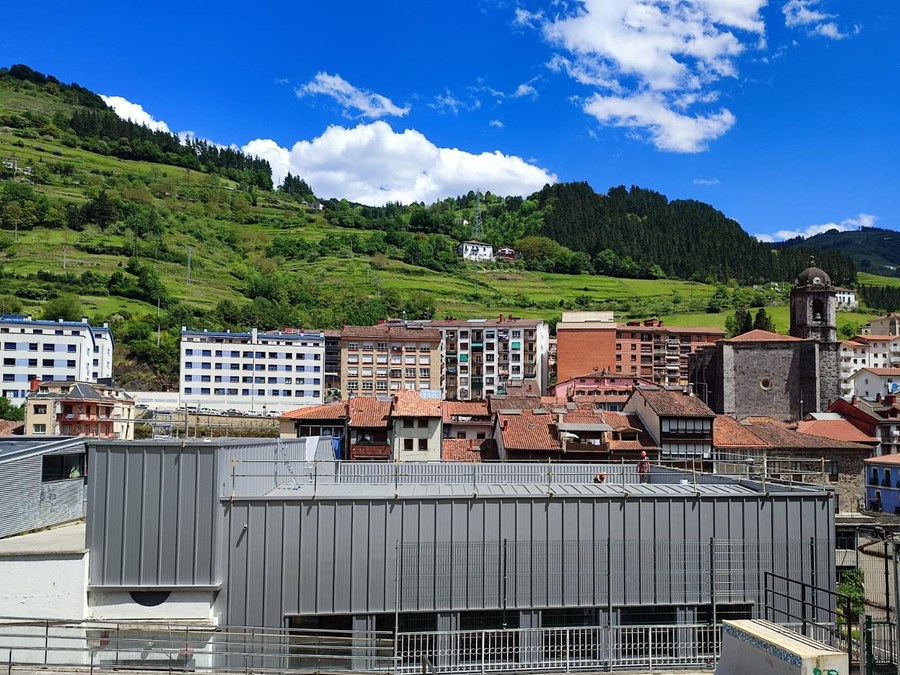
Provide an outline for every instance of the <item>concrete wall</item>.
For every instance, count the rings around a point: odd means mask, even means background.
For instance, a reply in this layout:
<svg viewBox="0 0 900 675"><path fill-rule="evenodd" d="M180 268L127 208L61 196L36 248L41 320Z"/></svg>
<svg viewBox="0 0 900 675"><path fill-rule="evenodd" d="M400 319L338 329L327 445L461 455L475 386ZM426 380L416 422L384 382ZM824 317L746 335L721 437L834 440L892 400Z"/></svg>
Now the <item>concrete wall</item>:
<svg viewBox="0 0 900 675"><path fill-rule="evenodd" d="M43 619L78 619L86 617L87 553L41 553L32 555L14 554L0 554L0 579L7 580L0 585L0 617L39 617ZM6 583L13 579L15 583Z"/></svg>

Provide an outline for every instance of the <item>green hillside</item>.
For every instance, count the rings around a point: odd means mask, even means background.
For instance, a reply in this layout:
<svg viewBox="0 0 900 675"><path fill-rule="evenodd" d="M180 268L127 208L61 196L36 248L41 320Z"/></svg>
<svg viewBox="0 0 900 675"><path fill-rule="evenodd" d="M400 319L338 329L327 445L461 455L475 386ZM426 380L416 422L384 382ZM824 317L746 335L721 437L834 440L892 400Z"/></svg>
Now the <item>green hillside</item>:
<svg viewBox="0 0 900 675"><path fill-rule="evenodd" d="M806 239L794 239L778 244L780 250L789 250L797 247L814 248L825 251L838 251L853 261L860 273L893 277L900 277L900 232L881 228L865 227L858 230L843 232L831 230Z"/></svg>
<svg viewBox="0 0 900 675"><path fill-rule="evenodd" d="M95 94L20 66L0 71L0 311L110 322L118 342L115 373L122 385L135 388L163 388L177 385L178 328L276 329L286 325L328 329L346 324L369 324L388 316L465 318L503 314L556 320L564 309L612 309L622 318L695 316L699 325L722 325L730 307L782 304L785 288L770 284L741 288L747 265L728 262L729 246L772 262L767 273L792 278L803 253L790 256L760 249L710 207L692 202L679 204L639 188L590 196L583 185L554 186L526 199L470 194L428 205L369 207L331 199L320 212L310 186L295 176L274 191L266 162L201 144L182 145L174 137L118 120ZM456 243L469 237L476 210L482 213L487 241L516 246L524 258L514 263L466 264L455 254ZM683 240L677 250L693 267L662 255L671 238ZM587 236L595 227L587 213L599 214L609 239ZM712 244L685 232L715 232L728 230ZM641 247L640 227L653 227L652 247ZM665 213L672 215L671 231L666 230Z"/></svg>

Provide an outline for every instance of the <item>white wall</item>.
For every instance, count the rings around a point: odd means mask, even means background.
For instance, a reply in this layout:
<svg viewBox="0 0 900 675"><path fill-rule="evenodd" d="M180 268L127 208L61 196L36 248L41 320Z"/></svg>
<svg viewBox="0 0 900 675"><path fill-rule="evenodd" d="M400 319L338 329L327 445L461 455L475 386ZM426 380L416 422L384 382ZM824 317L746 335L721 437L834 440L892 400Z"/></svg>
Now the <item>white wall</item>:
<svg viewBox="0 0 900 675"><path fill-rule="evenodd" d="M44 553L33 555L0 554L0 617L23 617L47 619L82 619L86 617L87 553L53 554Z"/></svg>
<svg viewBox="0 0 900 675"><path fill-rule="evenodd" d="M210 590L173 590L165 601L155 607L146 607L135 602L128 591L109 591L95 590L88 593L88 618L119 621L135 619L198 620L213 622L213 605L216 595Z"/></svg>

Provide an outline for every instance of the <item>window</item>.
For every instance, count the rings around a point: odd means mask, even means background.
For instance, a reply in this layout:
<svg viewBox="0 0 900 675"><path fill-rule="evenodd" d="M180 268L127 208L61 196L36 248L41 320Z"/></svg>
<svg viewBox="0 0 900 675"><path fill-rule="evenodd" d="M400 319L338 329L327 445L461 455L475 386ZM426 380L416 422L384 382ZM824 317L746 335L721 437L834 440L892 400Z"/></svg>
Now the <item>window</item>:
<svg viewBox="0 0 900 675"><path fill-rule="evenodd" d="M413 450L413 443L414 439L408 438L404 439L403 440L404 446L404 450L410 451Z"/></svg>
<svg viewBox="0 0 900 675"><path fill-rule="evenodd" d="M44 455L42 458L42 482L46 482L74 478L81 478L84 474L84 454L65 454L63 455Z"/></svg>
<svg viewBox="0 0 900 675"><path fill-rule="evenodd" d="M46 432L46 424L33 424L33 432L31 433L38 434L45 434Z"/></svg>
<svg viewBox="0 0 900 675"><path fill-rule="evenodd" d="M54 367L54 360L52 359L42 359L42 366L45 367Z"/></svg>
<svg viewBox="0 0 900 675"><path fill-rule="evenodd" d="M418 438L418 447L419 451L427 451L428 449L428 439L424 438L420 438L419 440Z"/></svg>
<svg viewBox="0 0 900 675"><path fill-rule="evenodd" d="M55 350L55 344L44 344L43 347L43 351L48 352L56 351Z"/></svg>
<svg viewBox="0 0 900 675"><path fill-rule="evenodd" d="M71 345L67 345L67 350L69 353L73 353L77 352L77 346L73 344L69 344Z"/></svg>
<svg viewBox="0 0 900 675"><path fill-rule="evenodd" d="M413 428L415 420L412 418L403 418L403 428Z"/></svg>

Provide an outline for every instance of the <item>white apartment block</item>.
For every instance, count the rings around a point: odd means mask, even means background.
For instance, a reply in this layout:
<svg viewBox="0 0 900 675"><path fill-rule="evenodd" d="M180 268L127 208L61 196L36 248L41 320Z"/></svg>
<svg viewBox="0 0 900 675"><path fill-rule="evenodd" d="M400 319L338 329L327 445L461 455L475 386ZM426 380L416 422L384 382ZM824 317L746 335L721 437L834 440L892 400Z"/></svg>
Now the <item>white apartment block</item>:
<svg viewBox="0 0 900 675"><path fill-rule="evenodd" d="M854 376L863 368L883 369L900 367L900 336L890 335L878 335L871 334L856 336L852 340L841 342L840 362L841 394L845 398L855 395Z"/></svg>
<svg viewBox="0 0 900 675"><path fill-rule="evenodd" d="M428 327L439 329L443 337L445 365L444 397L449 400L474 400L483 399L490 395L516 392L538 394L544 394L548 381L549 357L549 325L541 320L535 320L501 317L497 319L439 320L427 322Z"/></svg>
<svg viewBox="0 0 900 675"><path fill-rule="evenodd" d="M0 394L18 407L23 404L35 381L76 381L93 383L112 377L112 365L114 342L112 334L107 325L100 327L91 327L85 317L81 322L36 320L24 315L2 315L0 319L0 351L2 355L2 383Z"/></svg>
<svg viewBox="0 0 900 675"><path fill-rule="evenodd" d="M309 405L322 404L324 397L324 365L325 339L322 332L260 332L254 329L250 333L195 331L182 326L180 352L180 403L186 407L278 413Z"/></svg>

